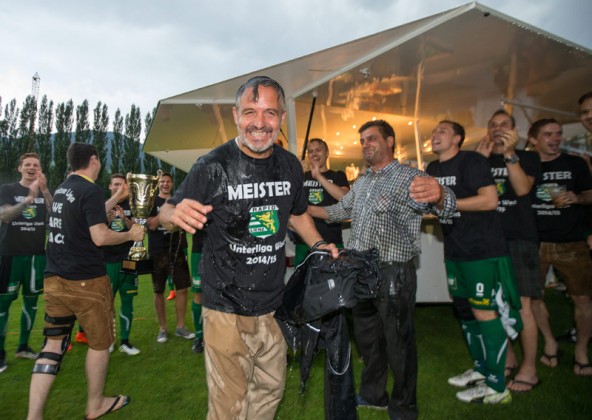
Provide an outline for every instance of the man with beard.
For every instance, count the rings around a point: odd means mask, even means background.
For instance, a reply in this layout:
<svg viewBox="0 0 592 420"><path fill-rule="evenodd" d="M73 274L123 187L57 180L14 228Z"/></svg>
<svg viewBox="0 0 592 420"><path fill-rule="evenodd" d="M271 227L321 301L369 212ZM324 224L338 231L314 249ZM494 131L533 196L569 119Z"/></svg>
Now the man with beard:
<svg viewBox="0 0 592 420"><path fill-rule="evenodd" d="M535 146L541 160L542 170L542 180L537 186L532 205L535 215L540 242L541 271L544 275L551 265L559 273L574 304L574 317L576 329L576 338L573 371L578 376L592 376L592 368L588 354L588 345L592 332L592 262L585 243L583 227L584 206L592 204L592 178L586 162L579 157L560 152L562 140L562 126L554 119L541 119L533 123L528 132L529 142ZM543 299L532 300L532 306L539 329L544 339L544 353L540 360L544 364L553 368L558 365L560 356L558 344L552 332L549 322L549 314Z"/></svg>
<svg viewBox="0 0 592 420"><path fill-rule="evenodd" d="M201 228L205 234L201 260L203 288L203 323L208 391L208 418L273 419L283 395L286 373L287 344L273 314L281 302L284 283L285 261L285 237L288 223L312 249L328 249L336 258L338 249L332 244L326 244L315 228L312 219L306 212L306 198L303 193L303 173L298 159L275 143L286 114L284 90L276 81L264 76L257 76L249 80L238 89L233 114L238 132L237 137L198 159L174 196L161 210L161 223L171 229L178 227L192 233Z"/></svg>
<svg viewBox="0 0 592 420"><path fill-rule="evenodd" d="M21 181L0 186L0 373L6 370L5 344L10 304L16 299L21 288L23 297L19 343L16 353L16 358L35 359L38 355L27 344L36 317L38 296L43 292L43 272L45 265L45 241L46 215L51 207L52 197L47 187L45 175L43 174L39 157L36 153L26 153L20 157L17 170L21 175Z"/></svg>
<svg viewBox="0 0 592 420"><path fill-rule="evenodd" d="M327 207L309 206L308 211L313 216L333 222L352 219L352 228L347 248L362 251L374 248L379 250L383 280L377 298L358 303L352 310L356 343L364 362L364 367L357 402L358 406L388 410L390 418L414 419L418 416L416 393L417 383L417 355L414 324L417 281L414 259L420 252L420 230L422 214L435 213L442 217L452 217L456 205L455 196L448 187L442 187L435 179L416 169L403 165L394 159L395 139L394 129L385 120L366 122L359 130L363 155L369 167L365 174L359 177L350 191L337 204ZM394 383L390 398L385 390L388 376L388 366L394 374Z"/></svg>
<svg viewBox="0 0 592 420"><path fill-rule="evenodd" d="M531 306L531 299L542 299L542 285L540 281L540 261L538 251L538 238L535 220L531 207L530 193L541 176L540 159L536 153L516 150L519 137L515 127L515 119L504 110L497 110L489 120L487 136L479 142L476 150L488 159L496 185L499 203L497 208L508 245L514 269L522 307L520 313L523 324L523 329L520 334L523 358L520 368L508 386L511 391L520 392L528 392L539 384L536 367L538 332ZM506 375L511 375L511 371L516 367L516 357L511 346L508 346ZM466 381L475 380L469 375L464 375Z"/></svg>

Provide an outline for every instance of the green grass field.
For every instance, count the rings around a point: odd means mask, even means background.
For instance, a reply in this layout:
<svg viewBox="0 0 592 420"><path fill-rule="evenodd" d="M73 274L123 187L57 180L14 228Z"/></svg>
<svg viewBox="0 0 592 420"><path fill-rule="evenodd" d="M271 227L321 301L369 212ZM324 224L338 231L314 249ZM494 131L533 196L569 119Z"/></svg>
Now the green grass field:
<svg viewBox="0 0 592 420"><path fill-rule="evenodd" d="M418 306L417 321L419 360L418 398L421 419L579 419L592 418L592 378L579 378L572 373L573 344L560 343L565 355L557 369L539 366L539 375L543 383L530 394L513 394L513 403L505 406L487 406L463 403L455 399L455 389L446 383L447 378L470 367L470 360L461 338L460 330L449 305ZM135 318L131 338L132 343L142 351L139 355L131 357L117 351L112 354L106 388L106 395L124 393L132 396L133 402L122 411L108 417L112 419L204 419L207 411L207 393L204 375L204 356L191 353L191 342L173 336L164 344L155 343L158 329L152 301L153 295L149 279L141 278L140 293L136 299ZM20 311L20 299L11 306L9 331L6 345L8 370L0 374L0 419L22 419L26 418L30 373L33 361L14 359L14 353L17 345ZM82 418L85 411L86 389L84 374L85 345L75 344L73 350L67 354L50 396L46 410L46 419L63 419ZM277 419L323 419L323 380L324 358L322 354L317 357L305 395L299 393L299 368L296 362L290 362L284 399L277 413ZM563 296L551 291L547 298L555 332L561 333L571 326L571 310L568 302ZM42 339L43 303L40 299L39 311L30 343L35 350L39 350ZM368 409L358 409L359 419L388 419L387 413ZM167 302L169 330L174 330L173 303ZM360 378L361 367L357 355L354 351L356 380ZM191 324L188 310L187 325Z"/></svg>

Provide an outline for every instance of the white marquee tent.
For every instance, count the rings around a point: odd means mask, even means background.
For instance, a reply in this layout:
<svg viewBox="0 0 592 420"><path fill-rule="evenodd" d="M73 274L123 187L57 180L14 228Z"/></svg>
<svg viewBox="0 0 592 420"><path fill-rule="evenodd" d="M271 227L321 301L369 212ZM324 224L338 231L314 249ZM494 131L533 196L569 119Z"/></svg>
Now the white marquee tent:
<svg viewBox="0 0 592 420"><path fill-rule="evenodd" d="M356 127L372 118L383 118L393 125L397 134L397 157L412 164L430 159L428 139L434 126L443 118L456 120L467 128L469 145L483 135L489 115L504 105L515 114L522 135L532 121L544 117L553 117L565 123L577 121L577 97L591 88L592 51L476 3L469 3L457 8L299 58L159 101L155 116L144 146L144 151L187 171L199 155L237 135L231 112L236 91L243 82L255 75L267 75L279 81L286 90L288 112L283 141L289 143L289 149L300 156L315 94L316 99L309 137L320 137L329 141L334 169L353 163L362 164Z"/></svg>

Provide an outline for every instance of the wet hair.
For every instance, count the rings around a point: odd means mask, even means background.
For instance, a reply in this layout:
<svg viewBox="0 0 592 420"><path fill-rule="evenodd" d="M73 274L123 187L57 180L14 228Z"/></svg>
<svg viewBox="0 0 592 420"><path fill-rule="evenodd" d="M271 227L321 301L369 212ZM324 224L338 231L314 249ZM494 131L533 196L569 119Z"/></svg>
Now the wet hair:
<svg viewBox="0 0 592 420"><path fill-rule="evenodd" d="M38 154L33 152L28 152L30 153L25 153L19 157L19 165L17 166L21 166L26 158L34 158L38 160L40 163L40 158Z"/></svg>
<svg viewBox="0 0 592 420"><path fill-rule="evenodd" d="M528 138L537 138L539 134L541 129L546 125L551 124L556 124L561 125L558 121L553 118L543 118L545 119L540 119L534 122L531 126L528 131Z"/></svg>
<svg viewBox="0 0 592 420"><path fill-rule="evenodd" d="M592 91L591 91L582 95L578 100L578 104L580 105L584 104L582 103L587 100L592 98Z"/></svg>
<svg viewBox="0 0 592 420"><path fill-rule="evenodd" d="M460 135L461 139L458 145L460 149L465 139L465 131L464 127L460 124L456 122L449 120L443 120L438 123L441 124L447 124L451 125L452 128L455 135Z"/></svg>
<svg viewBox="0 0 592 420"><path fill-rule="evenodd" d="M317 138L311 138L308 143L309 145L314 142L321 144L325 151L329 152L329 148L327 144L323 139Z"/></svg>
<svg viewBox="0 0 592 420"><path fill-rule="evenodd" d="M123 179L127 184L127 180L126 176L121 173L114 173L110 176L110 180L113 181L113 180L118 178L119 179Z"/></svg>
<svg viewBox="0 0 592 420"><path fill-rule="evenodd" d="M498 110L494 112L489 121L490 121L495 117L498 115L504 115L510 118L510 119L512 123L512 128L515 128L516 126L516 122L514 117L505 110L503 109L498 109Z"/></svg>
<svg viewBox="0 0 592 420"><path fill-rule="evenodd" d="M92 156L96 156L98 160L99 155L96 147L92 144L76 142L71 144L68 148L67 153L67 159L68 163L73 171L76 171L81 169L85 169L89 166L90 160Z"/></svg>
<svg viewBox="0 0 592 420"><path fill-rule="evenodd" d="M276 81L266 76L255 76L243 84L238 90L236 94L235 104L236 110L240 109L240 101L245 92L252 87L252 96L251 98L253 102L258 102L259 97L258 86L271 87L275 89L277 93L280 106L280 112L282 112L286 109L285 94L281 85Z"/></svg>
<svg viewBox="0 0 592 420"><path fill-rule="evenodd" d="M394 153L396 142L396 137L395 132L393 128L389 123L384 120L372 120L365 123L359 128L358 133L360 134L368 129L372 127L377 127L382 137L386 140L389 136L394 138L393 144L392 151L394 155Z"/></svg>

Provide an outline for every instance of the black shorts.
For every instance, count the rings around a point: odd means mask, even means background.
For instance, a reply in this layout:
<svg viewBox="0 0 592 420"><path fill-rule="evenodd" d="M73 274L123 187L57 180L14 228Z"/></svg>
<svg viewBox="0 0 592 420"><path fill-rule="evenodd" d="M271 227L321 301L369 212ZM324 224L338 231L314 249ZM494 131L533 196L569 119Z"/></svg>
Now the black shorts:
<svg viewBox="0 0 592 420"><path fill-rule="evenodd" d="M160 294L164 293L166 284L167 277L171 274L170 259L168 252L152 255L154 262L154 271L152 274L152 280L154 293ZM191 287L191 279L187 262L185 255L180 251L175 261L172 274L172 280L176 290L182 290Z"/></svg>
<svg viewBox="0 0 592 420"><path fill-rule="evenodd" d="M536 242L521 240L509 240L508 243L515 273L517 286L520 296L525 297L529 297L535 299L540 299L543 295L543 289L541 281L541 266L539 254L539 246Z"/></svg>

